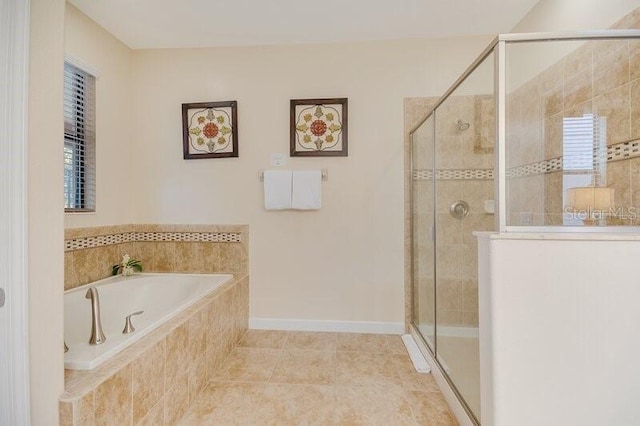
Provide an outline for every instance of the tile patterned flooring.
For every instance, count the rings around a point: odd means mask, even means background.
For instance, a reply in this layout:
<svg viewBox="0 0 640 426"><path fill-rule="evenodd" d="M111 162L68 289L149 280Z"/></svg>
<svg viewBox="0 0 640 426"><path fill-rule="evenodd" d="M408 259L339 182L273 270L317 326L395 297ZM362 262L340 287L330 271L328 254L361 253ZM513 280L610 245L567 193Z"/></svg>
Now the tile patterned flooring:
<svg viewBox="0 0 640 426"><path fill-rule="evenodd" d="M208 384L182 420L181 425L426 425L457 425L432 375L416 373L399 336L341 333L289 332L283 331L249 330L221 367L216 377Z"/></svg>

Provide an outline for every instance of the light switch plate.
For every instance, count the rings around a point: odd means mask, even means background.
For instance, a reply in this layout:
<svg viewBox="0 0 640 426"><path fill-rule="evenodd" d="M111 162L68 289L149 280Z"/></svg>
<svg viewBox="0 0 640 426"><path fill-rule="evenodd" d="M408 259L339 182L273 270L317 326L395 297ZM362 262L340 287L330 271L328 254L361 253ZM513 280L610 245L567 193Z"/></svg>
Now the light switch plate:
<svg viewBox="0 0 640 426"><path fill-rule="evenodd" d="M276 154L271 154L271 159L270 163L272 167L276 167L286 165L287 161L287 155L282 153L274 153Z"/></svg>

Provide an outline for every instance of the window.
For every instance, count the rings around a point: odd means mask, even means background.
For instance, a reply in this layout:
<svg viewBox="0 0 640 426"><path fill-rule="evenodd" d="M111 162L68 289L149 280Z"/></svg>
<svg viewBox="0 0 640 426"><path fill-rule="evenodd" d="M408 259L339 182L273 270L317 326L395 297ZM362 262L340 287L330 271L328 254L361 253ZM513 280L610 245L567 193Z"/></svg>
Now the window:
<svg viewBox="0 0 640 426"><path fill-rule="evenodd" d="M606 144L604 143L606 134L606 117L598 117L593 114L585 114L580 117L564 117L563 122L563 155L562 159L563 181L563 205L567 204L567 190L571 188L595 186L595 187L606 186ZM569 213L565 212L563 220L564 225L582 225L583 221Z"/></svg>
<svg viewBox="0 0 640 426"><path fill-rule="evenodd" d="M64 185L65 211L71 212L78 211L95 211L95 77L73 65L65 62L64 75Z"/></svg>

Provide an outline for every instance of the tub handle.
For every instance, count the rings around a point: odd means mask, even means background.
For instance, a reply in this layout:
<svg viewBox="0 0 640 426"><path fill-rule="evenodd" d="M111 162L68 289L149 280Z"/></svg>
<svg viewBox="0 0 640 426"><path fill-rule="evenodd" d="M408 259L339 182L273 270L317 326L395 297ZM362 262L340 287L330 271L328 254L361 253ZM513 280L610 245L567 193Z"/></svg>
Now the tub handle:
<svg viewBox="0 0 640 426"><path fill-rule="evenodd" d="M138 311L136 312L129 314L131 315L126 316L125 322L125 326L122 332L124 334L129 334L135 331L135 329L131 321L131 317L135 315L139 315L143 314L144 311Z"/></svg>

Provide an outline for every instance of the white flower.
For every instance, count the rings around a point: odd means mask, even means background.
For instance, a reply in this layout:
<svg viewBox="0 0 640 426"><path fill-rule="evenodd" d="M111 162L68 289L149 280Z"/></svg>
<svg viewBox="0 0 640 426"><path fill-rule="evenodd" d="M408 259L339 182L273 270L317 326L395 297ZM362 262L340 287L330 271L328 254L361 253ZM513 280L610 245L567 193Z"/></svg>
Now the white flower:
<svg viewBox="0 0 640 426"><path fill-rule="evenodd" d="M131 259L129 255L127 254L125 254L122 259L122 264L124 267L128 266L128 262L129 263Z"/></svg>
<svg viewBox="0 0 640 426"><path fill-rule="evenodd" d="M128 266L124 266L122 269L122 275L126 276L130 276L133 275L134 271L134 270L132 267Z"/></svg>

